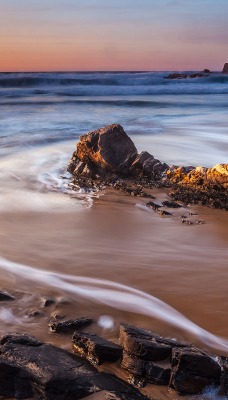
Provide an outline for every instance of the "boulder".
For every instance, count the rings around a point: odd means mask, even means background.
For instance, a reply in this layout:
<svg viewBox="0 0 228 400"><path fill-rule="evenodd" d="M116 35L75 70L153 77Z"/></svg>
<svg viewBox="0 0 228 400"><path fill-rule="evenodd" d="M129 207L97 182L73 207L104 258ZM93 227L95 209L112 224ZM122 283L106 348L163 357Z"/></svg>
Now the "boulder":
<svg viewBox="0 0 228 400"><path fill-rule="evenodd" d="M172 353L172 349L177 346L186 346L186 344L179 343L174 340L168 338L164 338L150 331L139 328L134 327L123 323L120 327L120 343L124 349L128 354L141 359L151 361L158 361L166 359L168 357L170 358Z"/></svg>
<svg viewBox="0 0 228 400"><path fill-rule="evenodd" d="M201 351L196 349L191 348L187 349L186 348L182 349L177 348L173 349L172 360L172 370L170 384L171 388L175 389L178 393L183 394L197 394L201 393L208 386L219 386L220 382L221 372L221 368L218 362L208 355Z"/></svg>
<svg viewBox="0 0 228 400"><path fill-rule="evenodd" d="M76 152L75 151L68 165L68 171L74 175L82 175L96 177L104 177L109 173L117 173L121 174L128 173L128 170L135 159L137 155L137 150L133 142L125 132L122 126L118 124L113 124L81 136L78 144Z"/></svg>
<svg viewBox="0 0 228 400"><path fill-rule="evenodd" d="M112 375L105 373L99 372L84 359L78 357L65 350L56 347L50 344L45 344L32 337L25 335L8 335L2 338L0 345L0 395L3 398L14 398L19 399L35 398L38 400L78 400L86 397L94 393L103 391L109 393L110 398L116 398L122 400L146 400L146 397L140 394L135 388L131 388L127 383Z"/></svg>
<svg viewBox="0 0 228 400"><path fill-rule="evenodd" d="M223 69L222 73L223 72L224 73L228 73L228 63L225 63Z"/></svg>
<svg viewBox="0 0 228 400"><path fill-rule="evenodd" d="M75 332L72 339L73 343L73 349L80 354L88 359L92 364L99 365L105 362L115 362L119 360L122 356L122 348L118 345L99 336L94 334L84 333Z"/></svg>

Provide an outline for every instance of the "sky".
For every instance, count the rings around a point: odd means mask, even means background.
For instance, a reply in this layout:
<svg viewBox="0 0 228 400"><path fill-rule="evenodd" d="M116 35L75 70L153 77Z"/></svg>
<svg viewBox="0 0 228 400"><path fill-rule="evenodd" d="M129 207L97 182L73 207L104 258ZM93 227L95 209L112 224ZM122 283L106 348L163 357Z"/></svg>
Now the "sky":
<svg viewBox="0 0 228 400"><path fill-rule="evenodd" d="M142 70L162 71L169 70L200 70L207 68L214 70L222 70L224 62L228 62L228 0L0 0L0 71L45 71Z"/></svg>

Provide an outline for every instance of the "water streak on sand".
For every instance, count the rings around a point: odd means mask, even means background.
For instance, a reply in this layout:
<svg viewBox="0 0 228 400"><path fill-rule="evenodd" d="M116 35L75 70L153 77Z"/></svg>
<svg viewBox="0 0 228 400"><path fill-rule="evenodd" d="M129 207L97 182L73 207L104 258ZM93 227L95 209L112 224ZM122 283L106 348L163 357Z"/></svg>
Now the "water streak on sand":
<svg viewBox="0 0 228 400"><path fill-rule="evenodd" d="M139 313L143 315L154 317L191 334L203 343L212 348L228 353L228 340L219 337L208 332L197 325L173 308L164 302L142 291L114 282L107 280L62 274L39 270L39 269L12 262L0 257L0 269L21 278L46 285L50 287L60 289L72 294L107 305L120 310Z"/></svg>

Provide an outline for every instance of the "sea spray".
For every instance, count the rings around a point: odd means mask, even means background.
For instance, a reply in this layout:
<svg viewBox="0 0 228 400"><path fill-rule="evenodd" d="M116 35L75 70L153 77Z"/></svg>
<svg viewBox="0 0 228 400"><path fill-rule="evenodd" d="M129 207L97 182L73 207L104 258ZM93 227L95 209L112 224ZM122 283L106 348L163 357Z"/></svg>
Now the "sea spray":
<svg viewBox="0 0 228 400"><path fill-rule="evenodd" d="M110 306L110 307L129 312L134 312L161 320L192 335L209 347L228 353L228 340L222 338L212 334L203 329L191 321L179 312L164 302L151 295L137 289L108 280L56 273L49 271L45 271L18 263L12 262L0 257L0 269L21 278L45 285L62 290L75 295Z"/></svg>

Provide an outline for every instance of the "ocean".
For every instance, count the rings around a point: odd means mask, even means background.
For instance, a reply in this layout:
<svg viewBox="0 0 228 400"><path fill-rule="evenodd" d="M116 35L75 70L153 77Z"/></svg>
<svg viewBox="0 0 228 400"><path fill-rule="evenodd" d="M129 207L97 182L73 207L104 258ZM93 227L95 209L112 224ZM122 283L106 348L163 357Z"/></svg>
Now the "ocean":
<svg viewBox="0 0 228 400"><path fill-rule="evenodd" d="M169 218L163 218L145 206L146 199L138 199L110 189L95 193L80 189L76 192L71 190L66 169L80 135L109 124L120 123L140 151L145 150L169 165L200 165L208 167L228 162L228 74L214 73L202 78L176 80L164 79L170 72L96 72L0 73L0 263L1 289L8 290L18 301L0 305L1 334L16 331L34 334L42 339L69 349L71 344L48 332L48 323L55 313L71 318L87 314L99 321L96 332L116 341L119 322L123 321L154 330L167 336L184 338L220 354L228 355L227 276L228 243L227 236L228 217L225 211L196 206L187 206ZM196 213L205 223L201 225L184 225L179 222L182 214ZM55 301L51 307L42 310L41 303L42 296L52 297ZM159 203L168 198L168 192L155 189L153 193ZM159 388L159 399L175 399L179 397ZM199 399L216 399L217 394L209 393ZM30 314L41 309L41 315L38 319Z"/></svg>

